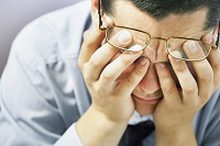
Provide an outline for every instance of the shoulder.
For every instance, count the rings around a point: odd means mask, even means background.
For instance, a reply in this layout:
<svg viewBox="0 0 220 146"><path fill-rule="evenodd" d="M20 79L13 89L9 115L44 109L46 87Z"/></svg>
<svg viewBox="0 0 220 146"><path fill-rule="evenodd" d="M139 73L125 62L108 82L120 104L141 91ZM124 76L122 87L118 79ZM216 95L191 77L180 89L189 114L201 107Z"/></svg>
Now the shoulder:
<svg viewBox="0 0 220 146"><path fill-rule="evenodd" d="M209 101L204 107L199 114L198 118L197 119L197 128L196 133L198 141L198 145L202 145L207 146L213 145L215 143L216 145L220 145L219 137L220 127L220 89L218 89L211 97Z"/></svg>
<svg viewBox="0 0 220 146"><path fill-rule="evenodd" d="M220 88L218 90L217 89L210 98L206 105L205 105L199 113L198 116L200 120L199 122L201 123L206 123L207 124L211 122L212 122L213 118L218 118L216 119L220 120L220 105L219 107L220 103ZM201 118L203 121L201 122Z"/></svg>
<svg viewBox="0 0 220 146"><path fill-rule="evenodd" d="M220 105L219 107L220 103L220 87L217 91L216 89L216 92L211 96L209 101L205 107L204 106L203 112L206 112L210 114L208 115L213 115L213 116L217 114L217 115L219 118L220 120Z"/></svg>
<svg viewBox="0 0 220 146"><path fill-rule="evenodd" d="M46 63L55 62L62 59L67 54L70 56L75 56L77 53L80 46L81 37L83 29L84 24L89 14L90 6L89 1L85 0L76 4L51 13L49 13L35 20L29 24L21 31L13 42L11 50L11 54L15 53L15 54L23 59L28 62L35 63L34 65L41 63ZM80 12L80 17L79 15Z"/></svg>
<svg viewBox="0 0 220 146"><path fill-rule="evenodd" d="M212 139L219 135L220 127L220 89L218 89L210 98L210 99L208 102L197 115L194 122L196 136L198 141L198 145L205 145L205 143L209 143L211 139Z"/></svg>

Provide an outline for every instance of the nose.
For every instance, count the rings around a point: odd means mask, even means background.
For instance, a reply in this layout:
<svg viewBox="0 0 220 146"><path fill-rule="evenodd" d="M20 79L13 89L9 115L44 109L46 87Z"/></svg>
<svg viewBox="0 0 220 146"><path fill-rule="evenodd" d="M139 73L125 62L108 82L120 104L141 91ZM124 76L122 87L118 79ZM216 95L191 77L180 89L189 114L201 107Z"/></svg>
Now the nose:
<svg viewBox="0 0 220 146"><path fill-rule="evenodd" d="M154 64L151 64L151 65L148 71L142 80L139 85L140 90L144 91L142 92L148 94L152 94L159 90L160 88L160 86L157 74L155 68Z"/></svg>
<svg viewBox="0 0 220 146"><path fill-rule="evenodd" d="M168 53L166 49L166 41L164 40L156 39L152 39L150 43L144 50L143 56L147 57L152 63L167 62L168 62Z"/></svg>

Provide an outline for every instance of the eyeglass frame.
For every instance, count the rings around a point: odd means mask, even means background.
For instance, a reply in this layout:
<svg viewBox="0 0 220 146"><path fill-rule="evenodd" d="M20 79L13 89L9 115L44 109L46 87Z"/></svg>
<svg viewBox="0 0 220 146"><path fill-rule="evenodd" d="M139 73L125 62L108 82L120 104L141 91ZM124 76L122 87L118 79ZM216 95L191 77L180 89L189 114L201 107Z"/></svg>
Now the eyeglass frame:
<svg viewBox="0 0 220 146"><path fill-rule="evenodd" d="M210 45L210 48L207 54L203 57L199 59L191 59L183 58L172 55L168 49L167 46L167 41L171 39L180 39L191 40L199 42L201 42L201 40L200 39L184 37L180 37L174 36L166 38L160 37L152 36L147 32L145 32L145 31L130 27L119 25L114 24L114 25L110 27L115 27L127 29L143 33L147 34L149 36L150 40L149 42L151 42L152 39L157 39L165 41L165 47L168 54L169 55L178 59L186 61L192 61L190 62L196 61L200 61L205 59L209 55L211 50L214 49L214 50L218 49L219 44L220 40L220 21L219 23L218 34L215 46L208 43L205 43ZM98 6L99 24L99 29L103 31L105 31L105 35L108 36L108 30L111 28L104 28L101 26L103 25L102 18L101 4L101 0L99 0ZM108 37L106 37L107 42L111 45L111 46L120 48L123 51L132 52L136 52L126 49L122 47L116 46L110 43ZM150 43L149 43L141 49L143 50L147 47L148 47Z"/></svg>

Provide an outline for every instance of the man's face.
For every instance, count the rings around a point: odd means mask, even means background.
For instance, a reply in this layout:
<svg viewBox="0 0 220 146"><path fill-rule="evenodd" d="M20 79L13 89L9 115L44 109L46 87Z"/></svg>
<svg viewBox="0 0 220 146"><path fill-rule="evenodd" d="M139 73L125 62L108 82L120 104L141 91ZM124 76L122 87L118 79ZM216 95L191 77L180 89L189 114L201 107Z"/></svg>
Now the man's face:
<svg viewBox="0 0 220 146"><path fill-rule="evenodd" d="M203 31L203 30L206 19L206 15L207 13L206 9L202 9L197 11L193 13L189 13L180 15L172 14L168 16L160 21L157 21L152 17L136 8L131 2L125 1L116 1L114 9L114 15L110 16L115 24L118 25L126 26L138 29L147 32L152 36L156 36L166 38L173 36L177 36L195 38L199 39L207 32ZM133 92L132 96L134 100L135 104L136 111L143 115L151 114L154 110L158 103L162 100L163 96L154 65L159 62L166 62L169 64L167 57L167 53L165 47L164 42L159 40L154 40L144 51L143 56L147 57L151 62L150 68L142 80ZM136 64L132 64L121 76L122 79L127 76L127 72L134 69L135 65ZM173 72L171 67L169 68L172 73L174 78L178 85L178 82ZM190 70L193 72L193 69Z"/></svg>

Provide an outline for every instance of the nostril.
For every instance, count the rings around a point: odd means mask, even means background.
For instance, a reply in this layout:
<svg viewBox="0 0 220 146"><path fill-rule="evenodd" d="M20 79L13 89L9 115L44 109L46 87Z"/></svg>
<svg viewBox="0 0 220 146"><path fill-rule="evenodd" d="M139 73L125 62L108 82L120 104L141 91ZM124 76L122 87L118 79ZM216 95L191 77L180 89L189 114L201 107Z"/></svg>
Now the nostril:
<svg viewBox="0 0 220 146"><path fill-rule="evenodd" d="M160 90L160 85L157 74L155 68L153 64L152 63L148 71L142 80L139 84L139 86L142 91L142 92L147 93L153 93L159 90Z"/></svg>

